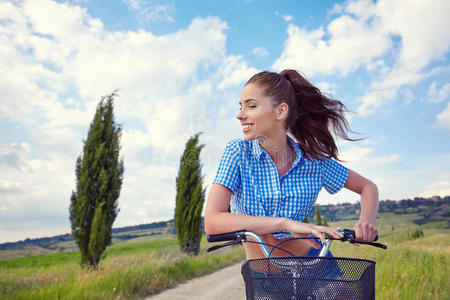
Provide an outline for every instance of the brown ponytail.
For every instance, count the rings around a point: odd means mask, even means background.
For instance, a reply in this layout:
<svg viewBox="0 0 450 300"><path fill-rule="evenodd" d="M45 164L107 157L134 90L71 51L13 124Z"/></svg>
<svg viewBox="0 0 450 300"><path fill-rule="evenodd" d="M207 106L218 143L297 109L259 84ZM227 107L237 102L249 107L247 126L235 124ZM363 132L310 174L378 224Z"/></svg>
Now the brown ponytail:
<svg viewBox="0 0 450 300"><path fill-rule="evenodd" d="M246 84L254 83L259 85L264 89L264 93L271 98L273 106L276 106L281 103L287 103L289 107L289 114L286 123L286 128L296 139L306 158L324 159L333 158L338 160L338 150L334 139L329 128L330 124L336 135L353 142L355 140L348 137L347 132L350 131L348 123L343 113L347 112L344 104L340 101L331 99L323 95L320 90L310 83L301 75L297 71L288 69L283 71L279 74L265 71L254 75Z"/></svg>

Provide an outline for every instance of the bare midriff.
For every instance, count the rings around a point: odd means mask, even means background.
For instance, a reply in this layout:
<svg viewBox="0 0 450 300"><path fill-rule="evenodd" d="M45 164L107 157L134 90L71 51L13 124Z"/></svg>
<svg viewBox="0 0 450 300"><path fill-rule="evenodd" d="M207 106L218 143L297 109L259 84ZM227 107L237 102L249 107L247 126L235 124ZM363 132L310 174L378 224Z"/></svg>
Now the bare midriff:
<svg viewBox="0 0 450 300"><path fill-rule="evenodd" d="M284 242L280 246L280 247L290 252L296 256L303 256L307 254L310 249L310 245L303 240L292 240ZM264 256L258 245L254 243L244 243L246 254L247 259L262 258ZM263 234L259 235L264 239L265 243L274 245L281 241L277 238L269 234ZM275 250L271 253L275 256L289 256L289 254L283 251L278 249L273 249ZM270 246L268 250L273 250Z"/></svg>

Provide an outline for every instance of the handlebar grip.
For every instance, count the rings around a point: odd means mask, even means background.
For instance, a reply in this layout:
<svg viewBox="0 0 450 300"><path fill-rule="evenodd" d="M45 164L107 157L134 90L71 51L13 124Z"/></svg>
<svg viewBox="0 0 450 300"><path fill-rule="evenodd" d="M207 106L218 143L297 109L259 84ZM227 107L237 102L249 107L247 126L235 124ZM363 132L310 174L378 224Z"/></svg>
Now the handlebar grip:
<svg viewBox="0 0 450 300"><path fill-rule="evenodd" d="M240 230L240 231L231 232L227 233L212 235L207 235L207 241L210 242L214 242L231 241L238 240L244 238L245 240L245 232L244 230Z"/></svg>
<svg viewBox="0 0 450 300"><path fill-rule="evenodd" d="M356 240L356 234L354 230L345 229L343 230L344 238L353 239L351 240ZM379 240L378 239L378 234L377 234L374 240L375 241Z"/></svg>

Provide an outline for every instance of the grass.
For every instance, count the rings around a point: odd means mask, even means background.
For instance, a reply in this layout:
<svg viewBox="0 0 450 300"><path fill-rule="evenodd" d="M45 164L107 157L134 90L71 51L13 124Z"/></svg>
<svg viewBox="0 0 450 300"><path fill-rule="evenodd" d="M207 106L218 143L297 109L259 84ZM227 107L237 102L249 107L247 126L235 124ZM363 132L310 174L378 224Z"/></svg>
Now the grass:
<svg viewBox="0 0 450 300"><path fill-rule="evenodd" d="M63 253L20 258L9 260L0 261L0 299L135 299L154 294L194 277L206 274L244 259L244 253L242 247L234 247L211 254L205 252L206 243L202 240L202 251L198 257L191 257L180 253L175 239L171 238L135 243L125 243L109 247L105 257L97 271L87 271L79 266L80 258L78 252Z"/></svg>
<svg viewBox="0 0 450 300"><path fill-rule="evenodd" d="M424 233L424 237L416 239L408 238L408 230L419 227L412 222L418 216L410 215L381 214L378 221L380 241L388 246L387 250L362 245L358 247L352 246L339 242L334 242L332 250L335 256L364 258L376 261L376 299L450 299L449 287L450 283L449 277L450 253L450 230L446 228L446 222L435 222L426 224L421 227ZM333 224L342 226L350 229L355 221L345 223Z"/></svg>

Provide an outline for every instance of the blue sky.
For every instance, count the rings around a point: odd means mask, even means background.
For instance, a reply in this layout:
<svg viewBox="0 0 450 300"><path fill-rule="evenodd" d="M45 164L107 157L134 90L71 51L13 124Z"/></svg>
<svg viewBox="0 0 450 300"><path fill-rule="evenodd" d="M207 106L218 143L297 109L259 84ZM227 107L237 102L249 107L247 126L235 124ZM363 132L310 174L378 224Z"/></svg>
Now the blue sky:
<svg viewBox="0 0 450 300"><path fill-rule="evenodd" d="M119 88L115 106L116 120L123 125L122 148L126 170L119 205L121 210L114 226L133 225L172 218L174 210L175 182L180 155L189 137L202 130L201 141L206 145L202 153L204 184L207 190L213 178L225 143L232 138L243 136L236 117L239 107L239 95L245 81L260 70L280 71L286 68L298 69L323 91L342 101L352 113L348 116L352 129L367 139L357 142L340 142L341 157L346 165L377 183L381 200L450 194L450 77L449 54L450 2L445 0L425 1L390 0L320 1L272 1L254 0L216 1L91 0L65 1L0 1L0 242L58 234L69 232L68 210L71 192L75 183L74 166L100 97ZM358 195L344 191L333 196L320 192L318 203L355 202Z"/></svg>

